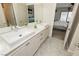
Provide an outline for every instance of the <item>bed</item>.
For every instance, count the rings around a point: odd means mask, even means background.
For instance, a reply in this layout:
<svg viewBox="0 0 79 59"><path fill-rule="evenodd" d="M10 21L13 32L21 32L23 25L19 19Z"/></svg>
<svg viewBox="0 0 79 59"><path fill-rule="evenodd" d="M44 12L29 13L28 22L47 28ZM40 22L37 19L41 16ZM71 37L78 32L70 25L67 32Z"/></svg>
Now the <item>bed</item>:
<svg viewBox="0 0 79 59"><path fill-rule="evenodd" d="M62 12L61 15L60 19L58 21L54 21L54 29L65 30L67 29L68 25L68 23L66 22L70 22L71 18L70 20L72 13L73 12L69 12L69 15L68 12ZM67 18L67 14L68 14L68 18ZM66 21L66 17L67 19Z"/></svg>
<svg viewBox="0 0 79 59"><path fill-rule="evenodd" d="M54 24L54 29L66 30L67 28L68 23L64 21L55 21Z"/></svg>

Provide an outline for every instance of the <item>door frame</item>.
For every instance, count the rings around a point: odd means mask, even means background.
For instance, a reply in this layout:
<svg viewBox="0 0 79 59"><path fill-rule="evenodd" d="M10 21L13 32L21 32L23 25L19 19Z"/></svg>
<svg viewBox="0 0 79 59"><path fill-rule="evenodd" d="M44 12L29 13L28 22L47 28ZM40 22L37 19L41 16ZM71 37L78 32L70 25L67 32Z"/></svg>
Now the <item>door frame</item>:
<svg viewBox="0 0 79 59"><path fill-rule="evenodd" d="M66 45L68 48L67 40L68 42L69 33L70 35L71 28L75 19L76 14L78 7L78 3L74 4L74 5L72 13L71 21L70 21L67 29L66 32L64 40L64 47L66 50Z"/></svg>

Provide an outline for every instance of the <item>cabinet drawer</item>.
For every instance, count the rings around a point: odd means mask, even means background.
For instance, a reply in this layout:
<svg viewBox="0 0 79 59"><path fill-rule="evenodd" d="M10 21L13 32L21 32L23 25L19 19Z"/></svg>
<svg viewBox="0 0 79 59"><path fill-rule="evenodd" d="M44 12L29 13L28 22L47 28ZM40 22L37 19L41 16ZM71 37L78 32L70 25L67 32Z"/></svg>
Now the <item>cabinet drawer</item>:
<svg viewBox="0 0 79 59"><path fill-rule="evenodd" d="M8 55L15 56L25 56L31 54L29 52L29 48L31 44L31 42L27 42L25 43L16 49L11 53Z"/></svg>

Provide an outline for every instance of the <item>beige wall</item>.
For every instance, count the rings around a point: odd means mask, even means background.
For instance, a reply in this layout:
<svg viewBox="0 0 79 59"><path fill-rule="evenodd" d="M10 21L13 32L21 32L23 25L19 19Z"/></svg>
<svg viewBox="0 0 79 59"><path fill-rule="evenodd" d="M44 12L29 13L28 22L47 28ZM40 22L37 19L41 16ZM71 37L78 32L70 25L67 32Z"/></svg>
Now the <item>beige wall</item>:
<svg viewBox="0 0 79 59"><path fill-rule="evenodd" d="M23 25L27 24L28 16L28 10L26 4L20 3L16 4L18 3L14 3L13 5L15 16L17 25L19 26L23 26Z"/></svg>
<svg viewBox="0 0 79 59"><path fill-rule="evenodd" d="M50 31L49 36L52 36L52 32L54 20L55 14L56 4L54 3L48 4L50 3L45 3L47 4L35 4L34 7L35 12L34 10L35 14L34 12L35 16L35 20L41 20L43 22L48 23L50 27Z"/></svg>
<svg viewBox="0 0 79 59"><path fill-rule="evenodd" d="M49 36L52 36L53 25L54 21L55 15L56 4L51 4L53 3L49 4L43 4L44 8L43 6L43 22L45 22L49 24L50 28Z"/></svg>
<svg viewBox="0 0 79 59"><path fill-rule="evenodd" d="M5 18L3 11L1 4L0 5L0 27L4 27L8 25L7 24Z"/></svg>
<svg viewBox="0 0 79 59"><path fill-rule="evenodd" d="M43 4L34 4L34 12L35 20L43 20Z"/></svg>

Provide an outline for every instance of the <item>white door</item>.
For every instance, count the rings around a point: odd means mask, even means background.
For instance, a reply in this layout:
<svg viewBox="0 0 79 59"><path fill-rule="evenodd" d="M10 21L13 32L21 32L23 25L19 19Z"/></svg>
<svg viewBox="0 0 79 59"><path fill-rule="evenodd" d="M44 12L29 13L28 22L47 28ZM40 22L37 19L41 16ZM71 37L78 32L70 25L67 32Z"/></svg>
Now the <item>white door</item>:
<svg viewBox="0 0 79 59"><path fill-rule="evenodd" d="M78 4L75 4L73 9L71 19L68 26L67 31L66 29L66 34L64 40L64 48L67 41L69 34L71 30L72 25L75 17L78 6Z"/></svg>

